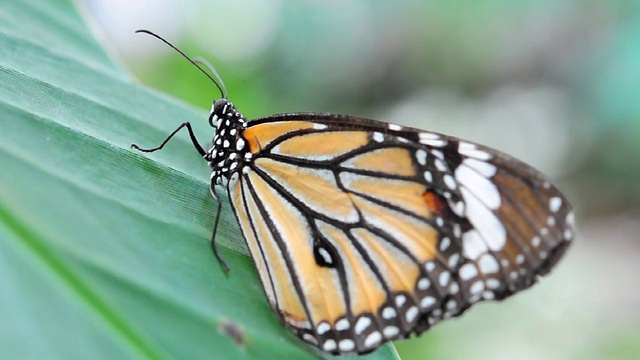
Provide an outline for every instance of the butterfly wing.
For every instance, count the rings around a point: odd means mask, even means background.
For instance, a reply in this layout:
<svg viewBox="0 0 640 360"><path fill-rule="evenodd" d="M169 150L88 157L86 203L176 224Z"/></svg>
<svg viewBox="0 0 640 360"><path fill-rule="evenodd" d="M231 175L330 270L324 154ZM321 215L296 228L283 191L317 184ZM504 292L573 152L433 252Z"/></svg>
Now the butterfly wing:
<svg viewBox="0 0 640 360"><path fill-rule="evenodd" d="M573 235L571 206L559 191L534 169L508 156L491 149L443 135L371 120L328 114L289 114L253 121L242 135L250 150L241 175L229 187L229 195L237 218L259 273L269 302L284 324L292 328L302 339L332 353L370 352L385 342L423 332L441 320L459 315L477 301L503 298L533 284L538 276L547 273L566 249Z"/></svg>

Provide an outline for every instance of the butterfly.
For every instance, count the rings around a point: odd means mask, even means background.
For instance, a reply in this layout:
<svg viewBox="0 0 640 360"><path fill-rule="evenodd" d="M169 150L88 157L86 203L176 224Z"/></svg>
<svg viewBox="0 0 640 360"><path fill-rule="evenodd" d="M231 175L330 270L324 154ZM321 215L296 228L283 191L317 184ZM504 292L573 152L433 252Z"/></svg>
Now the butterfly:
<svg viewBox="0 0 640 360"><path fill-rule="evenodd" d="M503 153L478 144L441 134L352 116L321 113L296 113L275 115L249 122L226 97L224 90L199 65L161 37L145 30L138 30L159 38L185 57L217 85L223 98L213 101L208 123L216 130L211 149L203 150L188 121L176 129L160 146L152 149L133 148L146 152L158 151L185 126L196 149L212 168L211 191L218 201L218 216L221 202L216 188L224 188L259 275L268 302L280 321L306 342L332 354L368 353L387 342L422 333L441 321L460 315L474 304L486 300L500 300L531 286L540 276L549 272L563 255L573 239L574 215L569 201L547 178L531 167ZM219 262L229 270L215 247L215 227L211 245Z"/></svg>

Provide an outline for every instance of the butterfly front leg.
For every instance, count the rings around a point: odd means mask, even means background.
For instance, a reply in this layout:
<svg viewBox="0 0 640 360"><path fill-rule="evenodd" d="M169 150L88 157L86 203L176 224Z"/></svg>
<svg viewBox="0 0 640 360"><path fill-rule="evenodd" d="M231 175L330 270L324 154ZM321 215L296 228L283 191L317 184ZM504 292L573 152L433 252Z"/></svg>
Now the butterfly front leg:
<svg viewBox="0 0 640 360"><path fill-rule="evenodd" d="M147 149L141 148L136 144L132 144L131 147L140 151L149 153L161 150L171 139L175 135L182 129L186 127L193 145L198 152L202 157L206 157L207 154L198 141L189 122L184 122L169 135L158 147ZM213 232L211 242L212 249L216 257L227 273L229 268L226 262L223 260L218 251L215 243L217 227L221 210L221 201L212 184L211 189L211 193L218 203L217 208Z"/></svg>
<svg viewBox="0 0 640 360"><path fill-rule="evenodd" d="M203 148L199 143L195 135L189 122L184 122L169 135L158 147L149 149L140 148L137 144L131 144L131 148L133 148L139 151L149 153L157 151L162 149L171 138L179 132L182 128L186 127L189 133L189 135L193 145L196 149L200 155L204 157L206 153Z"/></svg>

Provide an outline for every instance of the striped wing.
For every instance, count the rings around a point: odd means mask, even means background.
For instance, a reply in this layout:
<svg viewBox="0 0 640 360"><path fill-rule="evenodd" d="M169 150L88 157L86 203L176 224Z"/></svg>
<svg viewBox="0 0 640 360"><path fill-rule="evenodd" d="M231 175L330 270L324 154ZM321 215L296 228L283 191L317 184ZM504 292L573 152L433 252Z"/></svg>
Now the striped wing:
<svg viewBox="0 0 640 360"><path fill-rule="evenodd" d="M292 328L302 339L332 353L370 352L385 342L423 332L441 320L458 315L480 300L502 299L535 283L537 276L548 272L565 250L573 235L570 203L541 175L528 166L501 153L447 136L375 121L336 115L292 114L253 121L243 134L251 153L238 180L229 186L229 194L237 218L259 273L269 302L284 324Z"/></svg>

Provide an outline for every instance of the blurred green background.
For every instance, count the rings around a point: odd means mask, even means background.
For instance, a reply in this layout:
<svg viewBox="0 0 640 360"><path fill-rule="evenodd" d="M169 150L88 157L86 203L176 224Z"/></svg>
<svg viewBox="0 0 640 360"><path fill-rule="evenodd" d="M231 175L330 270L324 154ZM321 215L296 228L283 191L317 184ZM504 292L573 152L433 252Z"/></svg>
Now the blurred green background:
<svg viewBox="0 0 640 360"><path fill-rule="evenodd" d="M203 56L213 63L226 83L230 98L249 119L289 111L309 111L347 113L441 132L486 144L521 158L549 175L572 200L578 214L576 243L556 270L535 287L500 304L481 304L459 319L441 324L418 339L396 343L402 359L640 359L640 223L640 1L581 0L395 1L300 1L260 0L240 1L97 1L77 2L94 31L111 54L143 82L205 110L219 94L213 85L176 53L153 38L132 33L142 27L159 33L191 56ZM175 119L176 126L185 119Z"/></svg>

